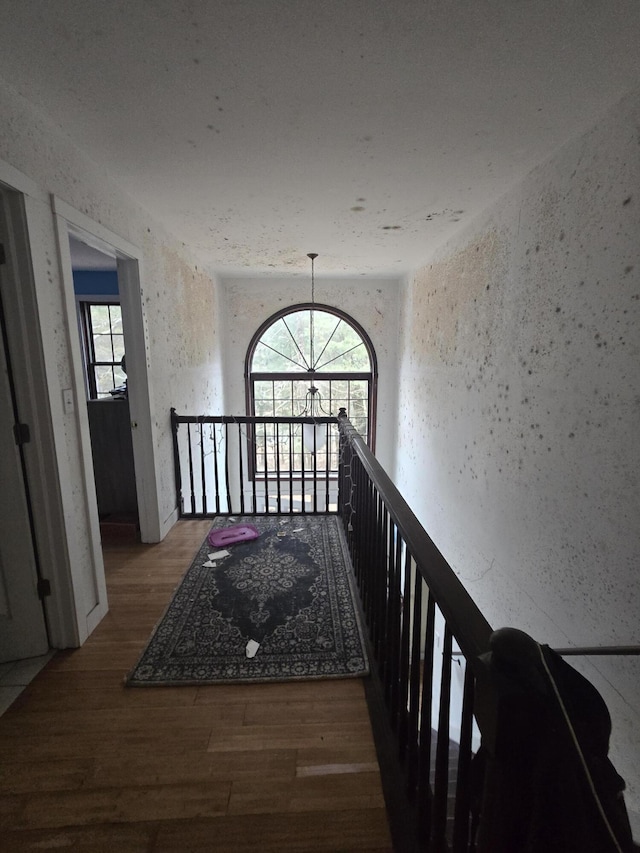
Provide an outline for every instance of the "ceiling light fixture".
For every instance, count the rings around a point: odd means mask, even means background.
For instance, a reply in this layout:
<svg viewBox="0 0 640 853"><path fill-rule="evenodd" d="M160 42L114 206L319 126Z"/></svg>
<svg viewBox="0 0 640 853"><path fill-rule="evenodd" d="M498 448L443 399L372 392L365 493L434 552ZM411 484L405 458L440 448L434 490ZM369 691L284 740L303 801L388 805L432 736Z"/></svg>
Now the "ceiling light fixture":
<svg viewBox="0 0 640 853"><path fill-rule="evenodd" d="M311 383L305 398L305 406L300 416L309 416L314 418L322 414L327 415L322 405L322 397L313 380L316 368L314 353L315 313L315 259L319 257L317 253L308 253L311 263L311 303L309 327L310 338L309 345L309 367L308 371L311 376ZM326 443L327 424L303 424L303 445L308 452L314 453L323 449Z"/></svg>

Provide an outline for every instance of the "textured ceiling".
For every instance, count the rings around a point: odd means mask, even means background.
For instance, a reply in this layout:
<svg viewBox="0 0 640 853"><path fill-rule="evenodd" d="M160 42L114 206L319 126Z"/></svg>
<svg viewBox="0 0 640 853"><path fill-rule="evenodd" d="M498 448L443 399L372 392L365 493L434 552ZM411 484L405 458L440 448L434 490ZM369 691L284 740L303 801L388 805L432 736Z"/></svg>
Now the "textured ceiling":
<svg viewBox="0 0 640 853"><path fill-rule="evenodd" d="M640 2L630 0L355 0L0 0L0 76L48 116L141 204L219 273L248 275L308 269L307 251L318 251L317 273L399 276L424 264L435 246L453 234L519 178L568 139L590 127L609 105L640 84Z"/></svg>

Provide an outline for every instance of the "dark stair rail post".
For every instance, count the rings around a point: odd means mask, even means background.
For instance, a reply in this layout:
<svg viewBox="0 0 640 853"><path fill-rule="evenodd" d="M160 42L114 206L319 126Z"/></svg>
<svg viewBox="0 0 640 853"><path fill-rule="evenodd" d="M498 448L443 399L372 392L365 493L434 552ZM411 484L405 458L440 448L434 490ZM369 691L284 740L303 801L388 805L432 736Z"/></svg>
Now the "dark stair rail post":
<svg viewBox="0 0 640 853"><path fill-rule="evenodd" d="M171 408L170 413L173 445L174 463L174 474L176 493L176 499L179 517L183 517L184 507L184 501L182 493L182 484L178 436L178 422L175 408Z"/></svg>

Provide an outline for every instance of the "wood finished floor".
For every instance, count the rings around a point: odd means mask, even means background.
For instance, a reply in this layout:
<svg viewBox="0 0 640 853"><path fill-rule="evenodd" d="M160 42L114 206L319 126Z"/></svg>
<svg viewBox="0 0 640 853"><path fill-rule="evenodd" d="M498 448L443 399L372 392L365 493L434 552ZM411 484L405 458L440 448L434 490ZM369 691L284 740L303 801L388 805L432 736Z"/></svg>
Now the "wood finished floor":
<svg viewBox="0 0 640 853"><path fill-rule="evenodd" d="M81 853L167 853L171 851L392 851L362 682L355 679L282 684L164 688L124 688L123 682L209 527L208 522L180 521L162 544L112 547L104 550L111 611L81 649L58 653L0 720L0 851L72 850Z"/></svg>

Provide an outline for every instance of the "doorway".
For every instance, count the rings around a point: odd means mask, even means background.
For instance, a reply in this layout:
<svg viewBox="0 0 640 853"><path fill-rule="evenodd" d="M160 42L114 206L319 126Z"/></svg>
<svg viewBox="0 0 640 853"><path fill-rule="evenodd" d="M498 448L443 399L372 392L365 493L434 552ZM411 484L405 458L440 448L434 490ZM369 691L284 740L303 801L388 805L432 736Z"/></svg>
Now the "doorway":
<svg viewBox="0 0 640 853"><path fill-rule="evenodd" d="M109 257L116 270L121 311L122 327L126 351L126 376L129 411L129 432L131 438L138 518L141 542L160 542L171 525L161 520L158 496L158 475L153 435L148 370L149 351L147 331L143 308L139 266L141 254L138 249L123 238L95 222L54 195L52 203L56 223L69 329L78 328L70 239ZM85 374L80 343L80 333L71 334L70 347L73 365L75 398L79 401L87 399ZM79 402L81 439L87 484L94 481L88 417L84 417L84 404ZM98 524L96 508L94 503L91 510ZM100 546L98 530L95 539L96 547Z"/></svg>
<svg viewBox="0 0 640 853"><path fill-rule="evenodd" d="M103 544L139 540L139 519L126 365L126 346L116 254L107 254L70 232L69 243L82 363L85 393L101 540Z"/></svg>

